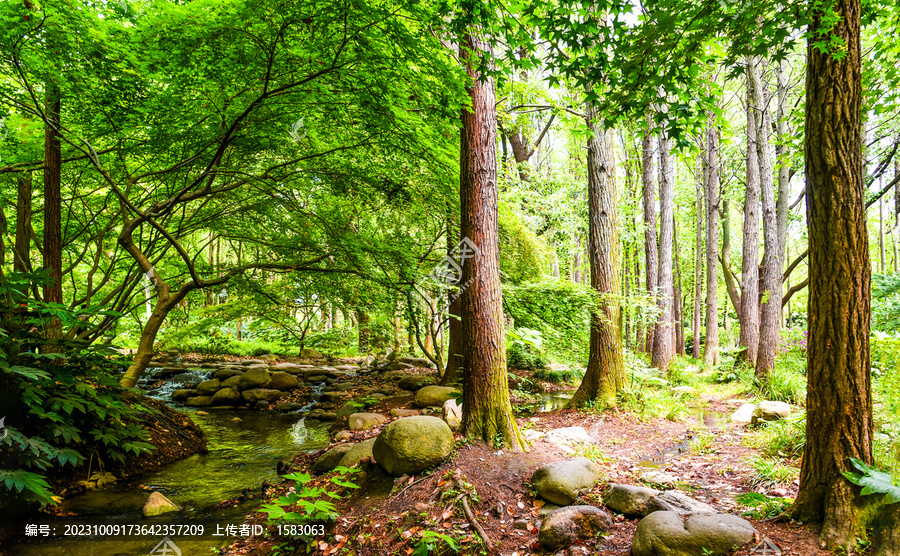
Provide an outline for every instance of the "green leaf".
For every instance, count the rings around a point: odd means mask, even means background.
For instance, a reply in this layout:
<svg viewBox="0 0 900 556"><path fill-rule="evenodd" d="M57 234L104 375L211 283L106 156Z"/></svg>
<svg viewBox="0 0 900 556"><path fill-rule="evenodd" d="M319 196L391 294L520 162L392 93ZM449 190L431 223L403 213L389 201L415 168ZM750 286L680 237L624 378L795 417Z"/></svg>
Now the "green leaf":
<svg viewBox="0 0 900 556"><path fill-rule="evenodd" d="M900 502L900 487L892 483L890 474L878 470L855 458L850 458L851 462L861 473L843 472L843 475L851 482L863 488L861 492L862 495L877 494L883 494L887 503L891 504Z"/></svg>

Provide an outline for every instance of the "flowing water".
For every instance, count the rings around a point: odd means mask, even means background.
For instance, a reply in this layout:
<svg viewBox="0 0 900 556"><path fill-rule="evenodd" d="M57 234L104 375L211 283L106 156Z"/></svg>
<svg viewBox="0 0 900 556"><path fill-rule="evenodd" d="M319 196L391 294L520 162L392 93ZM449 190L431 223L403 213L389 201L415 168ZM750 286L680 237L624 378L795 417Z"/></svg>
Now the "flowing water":
<svg viewBox="0 0 900 556"><path fill-rule="evenodd" d="M141 476L133 485L114 485L65 500L62 509L66 517L33 520L19 524L18 529L24 533L26 524L46 525L52 533L47 537L18 537L7 550L11 556L99 556L161 554L174 556L178 553L169 546L156 547L163 539L163 535L137 534L116 537L100 535L66 536L66 532L76 532L75 524L93 525L194 525L194 534L203 526L203 535L171 537L183 556L211 553L210 549L233 543L227 536L214 536L217 526L243 525L246 515L255 510L263 481L277 482L276 465L278 461L298 452L316 450L329 444L328 424L302 418L298 415L244 410L211 410L208 415L199 415L191 409L185 409L209 437L209 454L195 456L167 465L154 472ZM158 491L182 507L182 511L147 519L140 512L151 491ZM245 488L252 488L253 499L235 508L220 510L214 508L220 501L237 498Z"/></svg>

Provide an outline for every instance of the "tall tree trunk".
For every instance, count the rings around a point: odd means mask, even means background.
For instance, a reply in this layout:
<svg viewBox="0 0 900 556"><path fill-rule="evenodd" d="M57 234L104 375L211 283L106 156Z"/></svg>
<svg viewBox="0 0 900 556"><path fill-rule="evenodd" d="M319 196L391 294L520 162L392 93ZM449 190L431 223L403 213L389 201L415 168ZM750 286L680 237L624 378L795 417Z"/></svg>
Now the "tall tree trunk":
<svg viewBox="0 0 900 556"><path fill-rule="evenodd" d="M581 237L576 237L576 249L573 255L573 282L577 284L582 283L582 253L584 250L583 242Z"/></svg>
<svg viewBox="0 0 900 556"><path fill-rule="evenodd" d="M44 212L43 267L49 270L50 282L44 286L43 296L46 303L62 303L62 248L61 215L61 144L59 132L61 128L61 95L57 85L48 81L46 87L46 111L44 169ZM60 319L53 319L47 327L47 338L62 338L62 329Z"/></svg>
<svg viewBox="0 0 900 556"><path fill-rule="evenodd" d="M884 198L883 196L879 199L878 208L879 238L879 273L884 274L887 268L886 259L887 258L885 226L884 203Z"/></svg>
<svg viewBox="0 0 900 556"><path fill-rule="evenodd" d="M760 173L757 145L756 101L752 84L753 74L758 72L758 57L748 57L746 66L747 70L747 100L746 104L747 126L746 187L744 207L741 291L741 304L739 345L746 348L742 353L742 359L755 365L759 341L759 306L758 302L759 276L759 257L758 253L759 233Z"/></svg>
<svg viewBox="0 0 900 556"><path fill-rule="evenodd" d="M801 467L799 492L792 512L801 521L823 521L820 537L827 549L852 546L858 535L864 534L858 490L841 473L851 470L850 457L872 464L874 435L870 353L869 348L871 275L862 172L861 104L860 0L837 0L825 13L819 4L813 4L810 36L818 39L824 31L842 40L841 57L820 50L810 41L807 51L805 142L810 279L808 313L809 332L806 440Z"/></svg>
<svg viewBox="0 0 900 556"><path fill-rule="evenodd" d="M673 259L674 225L674 173L669 155L669 143L666 133L662 132L659 137L660 217L658 284L659 293L658 304L660 311L659 323L654 334L654 344L651 356L651 365L661 370L667 371L675 355L676 346Z"/></svg>
<svg viewBox="0 0 900 556"><path fill-rule="evenodd" d="M759 340L756 363L756 377L767 377L769 372L774 366L779 339L782 299L782 265L780 255L780 241L776 209L775 189L769 144L769 137L770 122L768 114L766 93L759 72L750 72L751 85L754 90L755 112L757 120L757 156L759 164L764 240L763 274L761 298Z"/></svg>
<svg viewBox="0 0 900 556"><path fill-rule="evenodd" d="M31 221L32 217L32 192L33 184L31 171L19 175L17 179L16 230L14 260L14 271L19 272L30 272L32 268L30 257L30 250L32 227Z"/></svg>
<svg viewBox="0 0 900 556"><path fill-rule="evenodd" d="M371 341L370 318L368 313L360 309L355 310L358 333L358 352L361 354L367 353L371 346Z"/></svg>
<svg viewBox="0 0 900 556"><path fill-rule="evenodd" d="M596 107L589 102L586 107L586 119L591 135L588 141L589 258L591 275L591 286L599 295L599 305L592 315L590 337L590 350L588 364L584 378L567 406L574 408L593 403L598 407L606 408L615 406L617 393L625 384L621 305L619 300L621 259L619 241L615 171L615 161L611 132L603 129Z"/></svg>
<svg viewBox="0 0 900 556"><path fill-rule="evenodd" d="M656 148L653 136L650 129L650 117L648 116L642 143L642 181L643 213L645 236L645 263L647 292L655 297L658 293L658 249L656 219L656 185L654 179L656 175L654 160ZM657 327L653 324L648 323L646 330L646 352L652 352L654 343L654 334Z"/></svg>
<svg viewBox="0 0 900 556"><path fill-rule="evenodd" d="M692 329L693 334L692 345L692 356L698 360L701 355L701 335L702 299L703 255L703 212L705 175L702 157L699 157L697 165L696 198L695 196L696 230L694 273L694 287Z"/></svg>
<svg viewBox="0 0 900 556"><path fill-rule="evenodd" d="M788 83L786 61L781 59L776 69L777 95L778 100L776 129L777 139L775 146L775 150L778 169L778 191L776 208L778 227L779 256L783 265L786 259L786 246L790 208L790 174L788 145L791 138L788 124L790 116L788 109L787 92Z"/></svg>
<svg viewBox="0 0 900 556"><path fill-rule="evenodd" d="M718 292L717 271L719 207L719 168L718 161L719 133L714 114L710 111L707 115L706 148L706 260L707 284L706 311L706 333L704 349L704 362L708 368L716 365L720 362L719 347L718 310L717 296Z"/></svg>
<svg viewBox="0 0 900 556"><path fill-rule="evenodd" d="M676 353L682 356L686 355L685 345L684 314L684 299L681 266L681 260L677 237L677 226L673 231L674 285L675 283L674 300L675 327L676 337Z"/></svg>
<svg viewBox="0 0 900 556"><path fill-rule="evenodd" d="M509 396L506 362L503 309L500 289L495 97L493 77L478 75L476 64L482 52L490 54L490 46L470 34L463 39L460 57L470 79L467 89L471 100L471 109L465 107L462 112L462 126L467 138L465 173L460 175L461 235L472 243L477 254L462 266L463 286L460 301L463 335L463 397L461 431L463 435L482 439L489 443L505 445L515 450L525 450L525 444L516 424Z"/></svg>
<svg viewBox="0 0 900 556"><path fill-rule="evenodd" d="M723 235L722 244L722 257L721 262L728 296L739 319L741 314L741 296L740 287L736 282L736 278L733 274L730 264L731 258L731 234L729 204L726 196L721 199L721 209L720 214L722 221L722 231ZM728 314L727 305L723 307L726 316L725 325L725 329L728 330Z"/></svg>

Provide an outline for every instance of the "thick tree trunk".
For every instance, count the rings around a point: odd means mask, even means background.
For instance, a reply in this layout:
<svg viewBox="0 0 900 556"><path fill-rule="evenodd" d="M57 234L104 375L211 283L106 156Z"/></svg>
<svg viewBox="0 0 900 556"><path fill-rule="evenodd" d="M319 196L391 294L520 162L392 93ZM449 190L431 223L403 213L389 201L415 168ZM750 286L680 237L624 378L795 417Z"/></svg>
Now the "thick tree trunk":
<svg viewBox="0 0 900 556"><path fill-rule="evenodd" d="M704 348L704 360L706 367L713 367L720 362L719 348L718 311L718 292L717 271L719 208L719 168L718 161L719 133L715 120L714 114L708 112L707 117L706 146L706 198L706 261L707 283L706 310L706 332Z"/></svg>
<svg viewBox="0 0 900 556"><path fill-rule="evenodd" d="M727 197L721 199L721 207L720 216L722 220L722 253L721 262L728 296L739 319L741 312L741 292L731 269L730 263L731 259L731 231L729 205ZM726 317L725 322L725 328L728 329L727 304L724 308Z"/></svg>
<svg viewBox="0 0 900 556"><path fill-rule="evenodd" d="M460 301L463 335L463 395L461 433L465 436L480 438L494 445L501 444L516 450L525 450L525 444L516 424L509 396L506 363L503 311L500 284L499 260L498 205L495 98L493 78L479 75L475 67L480 54L490 49L488 44L470 35L464 38L460 55L470 80L467 88L471 99L471 109L462 109L463 133L467 135L466 172L460 176L461 222L461 235L473 244L475 251L462 267L463 280Z"/></svg>
<svg viewBox="0 0 900 556"><path fill-rule="evenodd" d="M62 243L61 220L61 143L59 134L61 122L61 107L60 92L57 86L51 82L47 82L46 99L46 110L44 172L44 212L43 267L49 271L50 282L44 286L43 296L46 303L62 303ZM46 332L48 338L62 338L62 325L58 319L54 319L48 324Z"/></svg>
<svg viewBox="0 0 900 556"><path fill-rule="evenodd" d="M371 341L370 318L368 313L360 309L355 310L358 333L358 352L361 354L367 353L371 347Z"/></svg>
<svg viewBox="0 0 900 556"><path fill-rule="evenodd" d="M645 236L645 263L647 292L654 296L658 294L658 249L656 219L656 187L654 179L656 175L654 160L656 148L655 143L650 131L650 120L648 116L642 144L642 178L643 212ZM657 327L653 324L648 323L646 330L646 352L652 352L654 343L654 334Z"/></svg>
<svg viewBox="0 0 900 556"><path fill-rule="evenodd" d="M701 334L702 300L703 256L703 214L705 174L702 157L699 157L697 165L697 174L695 204L696 224L696 233L694 267L694 289L692 323L693 338L692 343L692 356L698 360L701 355Z"/></svg>
<svg viewBox="0 0 900 556"><path fill-rule="evenodd" d="M864 204L864 181L862 175L860 13L860 0L837 0L825 15L820 8L813 8L810 35L817 38L823 30L842 40L842 57L821 51L811 42L807 50L805 141L810 282L808 312L809 335L806 440L801 467L800 487L793 513L801 521L824 521L820 538L828 549L852 546L858 535L864 533L857 490L841 474L850 469L850 457L872 464L874 426L869 344L871 271ZM832 19L832 8L838 18Z"/></svg>
<svg viewBox="0 0 900 556"><path fill-rule="evenodd" d="M32 268L30 257L30 250L32 227L32 191L33 185L32 174L28 172L19 175L17 179L16 230L14 260L14 271L19 272L30 272Z"/></svg>
<svg viewBox="0 0 900 556"><path fill-rule="evenodd" d="M752 85L753 75L758 72L758 58L750 57L747 61L747 100L746 104L747 126L746 187L744 206L742 263L740 328L739 345L746 348L742 353L742 359L755 365L759 340L759 306L758 301L759 279L759 258L758 251L760 187L760 174L757 145L756 101Z"/></svg>
<svg viewBox="0 0 900 556"><path fill-rule="evenodd" d="M673 259L674 225L674 173L669 155L669 142L665 133L661 133L659 139L660 217L659 256L658 285L659 293L658 304L660 311L659 323L654 334L654 342L650 365L666 372L675 356L676 344Z"/></svg>
<svg viewBox="0 0 900 556"><path fill-rule="evenodd" d="M578 389L568 404L571 408L580 407L592 402L597 407L606 408L615 406L617 393L625 384L621 304L619 299L620 289L620 256L615 173L615 161L611 132L603 129L595 107L589 102L586 108L587 124L592 133L588 141L589 258L592 288L599 293L599 304L592 316L590 339L590 353L585 375Z"/></svg>
<svg viewBox="0 0 900 556"><path fill-rule="evenodd" d="M760 174L760 182L763 218L764 246L762 290L761 295L759 340L756 363L756 376L765 378L774 366L779 339L782 299L782 264L780 256L780 241L776 209L775 187L768 138L770 126L765 90L758 71L750 73L757 123L757 151Z"/></svg>
<svg viewBox="0 0 900 556"><path fill-rule="evenodd" d="M131 364L128 368L120 381L121 385L127 388L134 388L142 373L146 369L152 358L154 352L157 335L169 312L178 305L184 296L180 295L172 296L167 295L159 298L153 311L141 331L138 348L134 354Z"/></svg>

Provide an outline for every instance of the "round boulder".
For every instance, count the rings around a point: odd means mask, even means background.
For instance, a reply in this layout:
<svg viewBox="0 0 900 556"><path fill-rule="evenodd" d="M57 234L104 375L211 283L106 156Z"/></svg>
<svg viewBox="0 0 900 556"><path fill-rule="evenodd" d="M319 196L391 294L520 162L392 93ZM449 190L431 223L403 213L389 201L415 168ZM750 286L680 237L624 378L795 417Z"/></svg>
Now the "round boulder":
<svg viewBox="0 0 900 556"><path fill-rule="evenodd" d="M213 395L211 400L210 405L214 406L227 405L236 405L240 403L241 399L241 395L239 391L234 388L222 388Z"/></svg>
<svg viewBox="0 0 900 556"><path fill-rule="evenodd" d="M596 537L599 532L607 530L612 524L612 520L608 513L597 507L588 505L581 505L562 508L549 513L541 525L538 539L541 546L545 551L555 552L569 546L579 540L588 540Z"/></svg>
<svg viewBox="0 0 900 556"><path fill-rule="evenodd" d="M300 358L311 359L322 359L323 357L322 353L316 349L310 348L304 348L300 353Z"/></svg>
<svg viewBox="0 0 900 556"><path fill-rule="evenodd" d="M224 381L228 379L236 376L240 376L244 372L234 369L222 369L215 373L214 378Z"/></svg>
<svg viewBox="0 0 900 556"><path fill-rule="evenodd" d="M439 464L449 456L453 448L454 441L453 434L449 427L442 419L429 416L413 416L399 419L387 425L377 437L373 449L374 459L392 476L413 475Z"/></svg>
<svg viewBox="0 0 900 556"><path fill-rule="evenodd" d="M455 394L458 394L458 390L452 387L438 386L425 386L418 390L415 395L415 405L419 407L442 407L445 401L453 398Z"/></svg>
<svg viewBox="0 0 900 556"><path fill-rule="evenodd" d="M281 397L282 393L278 390L257 388L243 391L241 394L242 398L248 403L253 404L261 400L271 403L276 401Z"/></svg>
<svg viewBox="0 0 900 556"><path fill-rule="evenodd" d="M703 554L712 556L730 554L742 546L754 540L756 531L748 521L739 517L727 514L702 513L685 516L671 511L657 511L642 519L637 526L632 547L632 556L695 556Z"/></svg>
<svg viewBox="0 0 900 556"><path fill-rule="evenodd" d="M791 413L791 409L790 405L784 402L776 401L763 401L757 405L752 414L751 423L754 425L761 421L776 421L788 418Z"/></svg>
<svg viewBox="0 0 900 556"><path fill-rule="evenodd" d="M600 477L600 469L592 460L582 457L569 460L564 460L543 465L534 472L532 479L539 496L546 501L563 506L571 504L580 496L592 488L598 481Z"/></svg>
<svg viewBox="0 0 900 556"><path fill-rule="evenodd" d="M215 393L221 388L221 384L220 380L216 379L201 381L197 388L198 393L202 396L211 396Z"/></svg>
<svg viewBox="0 0 900 556"><path fill-rule="evenodd" d="M280 390L283 391L292 389L297 387L298 381L296 377L285 372L275 372L270 375L270 379L265 388Z"/></svg>
<svg viewBox="0 0 900 556"><path fill-rule="evenodd" d="M320 455L312 466L312 470L316 473L324 473L332 471L341 461L344 456L352 449L354 445L349 443L337 445Z"/></svg>
<svg viewBox="0 0 900 556"><path fill-rule="evenodd" d="M196 396L190 398L186 400L185 405L192 407L204 407L210 405L212 398L211 396Z"/></svg>
<svg viewBox="0 0 900 556"><path fill-rule="evenodd" d="M338 463L339 466L348 467L352 467L358 465L362 459L369 457L373 457L373 446L376 439L372 438L352 445L351 449L347 451Z"/></svg>
<svg viewBox="0 0 900 556"><path fill-rule="evenodd" d="M198 395L197 389L180 389L172 392L171 400L178 401L184 401L190 398Z"/></svg>
<svg viewBox="0 0 900 556"><path fill-rule="evenodd" d="M240 374L231 377L222 381L221 386L224 388L232 388L240 390Z"/></svg>
<svg viewBox="0 0 900 556"><path fill-rule="evenodd" d="M254 368L248 370L239 377L239 388L243 391L261 388L268 383L271 377L269 372L265 369L259 368Z"/></svg>
<svg viewBox="0 0 900 556"><path fill-rule="evenodd" d="M434 380L432 376L417 374L415 375L408 375L403 377L398 383L398 387L405 390L416 391L425 386L434 384Z"/></svg>
<svg viewBox="0 0 900 556"><path fill-rule="evenodd" d="M381 414L375 413L354 413L348 416L348 424L350 430L368 430L376 427L386 422L387 421L387 417Z"/></svg>

